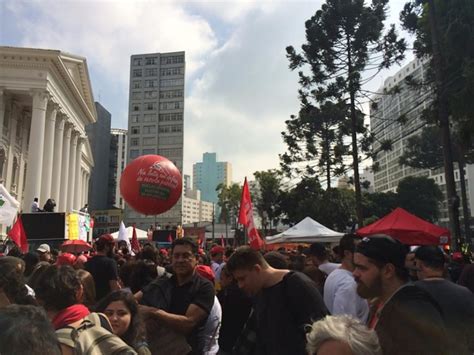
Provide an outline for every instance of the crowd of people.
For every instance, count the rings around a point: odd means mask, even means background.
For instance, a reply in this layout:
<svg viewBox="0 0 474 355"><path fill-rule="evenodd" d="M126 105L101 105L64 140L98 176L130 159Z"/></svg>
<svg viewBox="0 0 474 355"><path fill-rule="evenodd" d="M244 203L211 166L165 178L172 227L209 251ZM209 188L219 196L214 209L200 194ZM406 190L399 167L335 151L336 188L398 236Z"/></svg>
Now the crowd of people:
<svg viewBox="0 0 474 355"><path fill-rule="evenodd" d="M214 245L206 252L190 238L177 238L167 250L146 242L138 253L131 252L125 242L117 243L111 235L103 235L95 241L93 251L77 255L57 252L44 243L36 251L23 254L16 248L0 258L0 354L259 354L360 355L383 354L474 354L474 267L465 256L448 255L436 246L422 246L411 249L386 235L376 235L360 239L353 235L345 235L333 249L321 243L266 252L243 246L236 249Z"/></svg>

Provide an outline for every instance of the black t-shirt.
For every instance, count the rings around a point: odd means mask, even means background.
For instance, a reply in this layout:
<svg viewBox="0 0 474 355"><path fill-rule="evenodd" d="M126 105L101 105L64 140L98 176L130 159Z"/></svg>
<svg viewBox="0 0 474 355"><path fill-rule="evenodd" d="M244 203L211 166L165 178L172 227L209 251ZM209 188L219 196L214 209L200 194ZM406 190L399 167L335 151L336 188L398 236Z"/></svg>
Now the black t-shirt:
<svg viewBox="0 0 474 355"><path fill-rule="evenodd" d="M95 284L96 292L96 300L99 300L107 295L111 290L109 285L109 281L118 279L117 264L114 260L106 256L100 255L96 255L85 264L85 269L93 276Z"/></svg>
<svg viewBox="0 0 474 355"><path fill-rule="evenodd" d="M258 354L277 355L307 355L306 348L305 326L326 316L328 312L323 300L314 282L305 275L298 272L289 272L280 282L273 286L265 289L257 296L255 305L256 319L257 342Z"/></svg>
<svg viewBox="0 0 474 355"><path fill-rule="evenodd" d="M450 349L456 349L455 354L472 354L474 351L474 295L466 288L455 284L450 281L441 279L434 279L430 280L424 280L416 282L415 285L423 289L429 293L439 305L442 311L448 336L450 343Z"/></svg>

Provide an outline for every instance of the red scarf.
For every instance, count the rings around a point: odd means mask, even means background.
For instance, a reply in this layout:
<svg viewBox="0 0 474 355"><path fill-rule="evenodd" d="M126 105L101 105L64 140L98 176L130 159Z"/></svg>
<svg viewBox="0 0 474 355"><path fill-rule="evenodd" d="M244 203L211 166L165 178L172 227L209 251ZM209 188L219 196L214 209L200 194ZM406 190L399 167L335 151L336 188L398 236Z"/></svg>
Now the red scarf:
<svg viewBox="0 0 474 355"><path fill-rule="evenodd" d="M53 326L56 330L62 328L83 318L90 314L90 312L87 307L81 304L75 304L64 309L57 314L52 321Z"/></svg>

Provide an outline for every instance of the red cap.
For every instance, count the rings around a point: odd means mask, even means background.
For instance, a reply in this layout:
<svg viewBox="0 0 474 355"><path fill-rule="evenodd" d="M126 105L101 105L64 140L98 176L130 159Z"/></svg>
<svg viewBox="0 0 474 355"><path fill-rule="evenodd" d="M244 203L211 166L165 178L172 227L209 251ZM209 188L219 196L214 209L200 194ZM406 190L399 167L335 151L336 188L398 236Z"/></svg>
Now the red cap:
<svg viewBox="0 0 474 355"><path fill-rule="evenodd" d="M221 246L215 246L211 248L210 253L212 255L218 254L220 253L224 253L225 249Z"/></svg>
<svg viewBox="0 0 474 355"><path fill-rule="evenodd" d="M196 266L196 271L200 276L205 278L214 283L215 276L213 271L210 266L204 265L200 265Z"/></svg>
<svg viewBox="0 0 474 355"><path fill-rule="evenodd" d="M73 254L69 253L63 253L57 257L56 265L58 266L69 265L73 266L76 260L76 258Z"/></svg>

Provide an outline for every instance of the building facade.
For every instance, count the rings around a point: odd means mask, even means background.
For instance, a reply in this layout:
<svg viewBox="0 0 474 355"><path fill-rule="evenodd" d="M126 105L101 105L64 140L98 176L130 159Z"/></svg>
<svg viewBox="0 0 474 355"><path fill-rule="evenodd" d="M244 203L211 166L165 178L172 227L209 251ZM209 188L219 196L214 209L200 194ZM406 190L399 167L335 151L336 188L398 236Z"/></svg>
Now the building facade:
<svg viewBox="0 0 474 355"><path fill-rule="evenodd" d="M422 117L423 110L428 107L434 95L430 89L425 87L415 89L407 86L404 82L408 75L416 81L422 81L426 74L427 66L425 61L416 59L409 63L393 76L386 79L384 85L373 99L376 104L371 106L370 118L371 122L371 130L375 137L373 148L376 153L374 164L377 168L374 172L374 179L373 184L375 192L395 192L401 179L410 176L424 176L434 179L439 186L445 197L440 210L440 223L447 226L448 222L448 209L446 193L446 185L444 177L444 168L430 170L424 169L417 169L399 164L399 160L407 146L409 138L415 135L419 135L426 124ZM474 165L468 165L465 170L466 184L468 192L468 201L474 201ZM459 169L454 170L457 193L461 197L460 187ZM392 140L392 149L388 151L380 150L384 140ZM389 94L390 90L396 87L400 90L395 94ZM473 217L473 209L468 202L470 218ZM462 208L459 213L462 217Z"/></svg>
<svg viewBox="0 0 474 355"><path fill-rule="evenodd" d="M97 115L91 87L86 59L82 57L55 50L7 47L0 47L0 174L3 184L20 203L23 211L28 212L34 198L38 197L41 208L48 198L56 200L56 211L62 212L67 211L78 210L88 201L88 188L94 161L84 126L95 123Z"/></svg>
<svg viewBox="0 0 474 355"><path fill-rule="evenodd" d="M94 159L95 165L94 169L92 171L89 192L89 204L88 202L89 211L98 210L102 210L108 208L108 190L110 149L111 125L111 115L100 103L96 102L95 103L97 114L97 121L85 127Z"/></svg>
<svg viewBox="0 0 474 355"><path fill-rule="evenodd" d="M230 163L226 162L218 162L216 153L204 153L202 162L195 163L193 166L193 189L201 191L201 196L202 200L217 204L218 200L218 194L216 190L217 186L222 183L227 186L231 185L232 177L232 168Z"/></svg>
<svg viewBox="0 0 474 355"><path fill-rule="evenodd" d="M214 204L210 202L204 201L201 199L201 195L199 190L187 190L182 199L183 203L183 224L187 224L203 222L212 222L214 216L213 214Z"/></svg>
<svg viewBox="0 0 474 355"><path fill-rule="evenodd" d="M127 163L142 155L156 154L166 157L175 164L182 174L183 170L183 143L185 60L185 52L174 52L170 53L156 53L132 55L130 67L129 120L128 127L128 150ZM125 210L127 224L136 223L138 228L146 229L154 223L161 227L182 225L182 203L181 198L172 209L158 216L145 216L138 213L127 206Z"/></svg>
<svg viewBox="0 0 474 355"><path fill-rule="evenodd" d="M96 238L104 234L109 234L117 232L119 230L121 221L123 220L123 210L119 209L107 209L105 210L96 210L92 211L91 215L94 219L93 237Z"/></svg>
<svg viewBox="0 0 474 355"><path fill-rule="evenodd" d="M127 130L113 128L110 132L109 167L108 184L107 194L108 208L118 208L123 210L125 207L125 203L120 193L120 181L121 175L126 166L126 159L128 143Z"/></svg>

